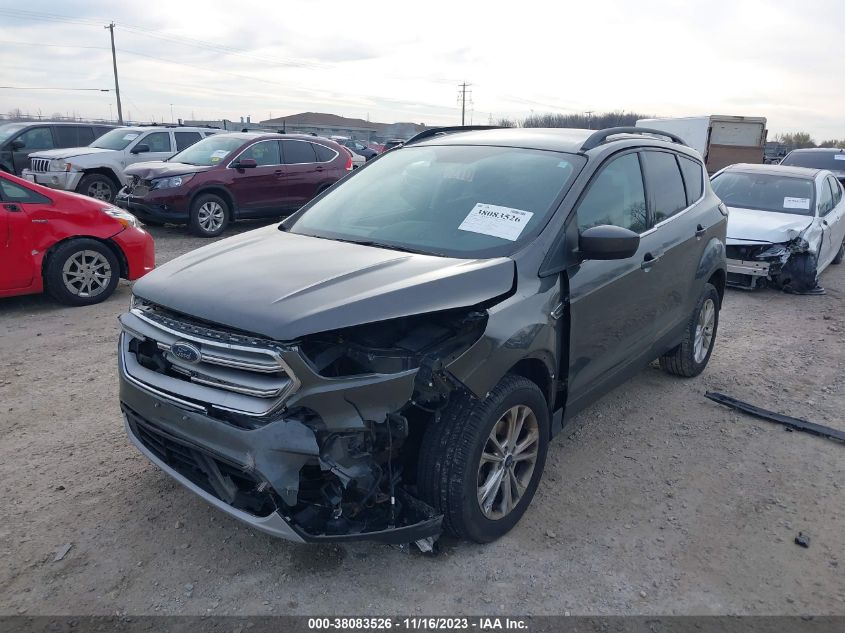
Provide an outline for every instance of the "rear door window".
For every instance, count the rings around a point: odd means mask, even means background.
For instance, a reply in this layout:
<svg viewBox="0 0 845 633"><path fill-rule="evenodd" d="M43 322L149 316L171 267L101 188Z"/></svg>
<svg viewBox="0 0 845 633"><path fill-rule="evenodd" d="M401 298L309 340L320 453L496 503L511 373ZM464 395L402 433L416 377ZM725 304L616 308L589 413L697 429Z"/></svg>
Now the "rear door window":
<svg viewBox="0 0 845 633"><path fill-rule="evenodd" d="M177 149L177 151L181 151L192 145L200 140L201 136L199 132L180 132L178 131L174 133Z"/></svg>
<svg viewBox="0 0 845 633"><path fill-rule="evenodd" d="M144 144L149 146L151 152L171 152L172 150L171 141L169 132L155 132L149 134L141 140L139 144Z"/></svg>
<svg viewBox="0 0 845 633"><path fill-rule="evenodd" d="M699 200L703 194L703 168L701 163L689 158L682 156L678 156L678 160L681 168L687 196L687 204L690 205Z"/></svg>
<svg viewBox="0 0 845 633"><path fill-rule="evenodd" d="M637 153L630 153L615 159L604 167L590 185L589 189L579 205L577 213L579 231L598 225L614 225L640 233L648 229L648 222L642 173Z"/></svg>
<svg viewBox="0 0 845 633"><path fill-rule="evenodd" d="M649 205L653 218L654 225L676 214L687 206L686 194L677 159L673 153L656 151L643 151L642 155L646 178Z"/></svg>
<svg viewBox="0 0 845 633"><path fill-rule="evenodd" d="M56 146L60 148L78 147L83 145L87 145L87 143L80 143L79 138L79 127L67 125L68 126L55 126L53 132L55 140Z"/></svg>
<svg viewBox="0 0 845 633"><path fill-rule="evenodd" d="M78 142L77 146L86 146L90 144L94 140L96 136L93 128L86 126L81 126L77 128L78 136Z"/></svg>
<svg viewBox="0 0 845 633"><path fill-rule="evenodd" d="M282 150L285 164L304 164L317 162L317 157L315 153L314 147L311 143L304 141L282 140Z"/></svg>

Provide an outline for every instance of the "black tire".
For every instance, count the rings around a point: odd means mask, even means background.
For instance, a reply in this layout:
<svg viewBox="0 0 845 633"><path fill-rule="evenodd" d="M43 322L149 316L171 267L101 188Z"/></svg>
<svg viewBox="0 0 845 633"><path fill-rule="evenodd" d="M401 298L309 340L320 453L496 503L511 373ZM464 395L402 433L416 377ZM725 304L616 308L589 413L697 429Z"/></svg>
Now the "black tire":
<svg viewBox="0 0 845 633"><path fill-rule="evenodd" d="M718 328L720 304L720 300L718 292L712 284L706 283L703 290L689 319L683 341L676 347L660 357L659 362L661 368L671 374L684 377L693 377L699 375L705 368L712 354ZM699 323L699 317L708 301L711 302L714 310L711 334L706 353L702 358L696 359L696 333Z"/></svg>
<svg viewBox="0 0 845 633"><path fill-rule="evenodd" d="M106 245L96 240L88 238L79 238L65 242L50 254L44 274L45 287L49 295L59 302L73 306L92 305L106 300L114 291L120 279L120 269L118 260L114 252ZM65 274L66 269L69 276L77 273L75 282L69 281ZM87 261L91 266L91 271L86 273L83 266ZM97 288L86 284L86 279L92 279ZM106 279L94 274L98 272L107 274Z"/></svg>
<svg viewBox="0 0 845 633"><path fill-rule="evenodd" d="M550 429L548 403L537 385L524 377L507 374L483 401L462 393L455 393L437 421L432 421L422 440L418 462L417 483L419 496L444 515L444 529L456 537L482 543L490 542L502 536L515 526L532 500L542 474L548 446ZM521 405L528 407L534 414L538 429L537 454L530 480L512 510L495 521L485 516L478 499L481 456L493 428L511 408ZM497 491L494 498L499 499Z"/></svg>
<svg viewBox="0 0 845 633"><path fill-rule="evenodd" d="M190 231L197 236L209 238L219 236L226 228L231 220L231 208L227 201L220 196L211 193L198 195L191 207L189 226ZM213 222L208 220L209 214L213 214L216 218ZM217 217L218 208L221 213L222 217Z"/></svg>
<svg viewBox="0 0 845 633"><path fill-rule="evenodd" d="M840 265L845 257L845 239L842 244L834 259L832 260L832 264Z"/></svg>
<svg viewBox="0 0 845 633"><path fill-rule="evenodd" d="M85 175L80 181L76 189L78 193L112 204L119 189L118 185L111 177L98 173Z"/></svg>

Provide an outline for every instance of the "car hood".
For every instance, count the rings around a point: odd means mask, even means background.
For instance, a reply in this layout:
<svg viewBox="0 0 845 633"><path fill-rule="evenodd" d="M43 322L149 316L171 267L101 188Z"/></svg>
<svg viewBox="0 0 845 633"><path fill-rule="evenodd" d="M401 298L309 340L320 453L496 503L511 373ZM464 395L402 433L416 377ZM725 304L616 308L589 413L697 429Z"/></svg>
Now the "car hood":
<svg viewBox="0 0 845 633"><path fill-rule="evenodd" d="M89 147L78 147L76 148L66 148L50 150L38 151L33 152L30 157L44 158L53 160L58 159L63 159L93 154L98 154L106 152L113 152L117 150Z"/></svg>
<svg viewBox="0 0 845 633"><path fill-rule="evenodd" d="M137 296L175 311L215 323L283 341L290 341L309 334L417 314L473 305L508 293L513 288L515 265L510 258L470 260L415 254L282 232L275 225L242 234L191 252L161 266L138 281L133 290Z"/></svg>
<svg viewBox="0 0 845 633"><path fill-rule="evenodd" d="M138 176L142 179L148 180L156 178L166 177L206 171L212 167L208 166L200 166L176 162L158 161L147 161L133 164L125 169L124 172L127 176Z"/></svg>
<svg viewBox="0 0 845 633"><path fill-rule="evenodd" d="M753 242L760 243L784 243L792 240L813 223L815 217L733 207L729 207L729 214L727 232L728 242L743 243Z"/></svg>

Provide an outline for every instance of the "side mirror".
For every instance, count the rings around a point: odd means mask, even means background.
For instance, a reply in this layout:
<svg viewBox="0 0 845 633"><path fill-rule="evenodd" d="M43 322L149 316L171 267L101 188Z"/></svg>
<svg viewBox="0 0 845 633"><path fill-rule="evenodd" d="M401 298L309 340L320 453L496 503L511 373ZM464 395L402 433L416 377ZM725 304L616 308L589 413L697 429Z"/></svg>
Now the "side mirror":
<svg viewBox="0 0 845 633"><path fill-rule="evenodd" d="M243 159L239 160L235 166L239 169L245 169L254 168L258 167L256 159Z"/></svg>
<svg viewBox="0 0 845 633"><path fill-rule="evenodd" d="M617 260L631 258L639 248L640 236L631 230L611 225L600 225L583 230L579 236L579 254L583 260Z"/></svg>
<svg viewBox="0 0 845 633"><path fill-rule="evenodd" d="M131 154L137 154L150 152L150 147L146 144L138 144L131 150Z"/></svg>
<svg viewBox="0 0 845 633"><path fill-rule="evenodd" d="M18 139L11 142L11 149L14 151L22 149L26 146L24 141Z"/></svg>

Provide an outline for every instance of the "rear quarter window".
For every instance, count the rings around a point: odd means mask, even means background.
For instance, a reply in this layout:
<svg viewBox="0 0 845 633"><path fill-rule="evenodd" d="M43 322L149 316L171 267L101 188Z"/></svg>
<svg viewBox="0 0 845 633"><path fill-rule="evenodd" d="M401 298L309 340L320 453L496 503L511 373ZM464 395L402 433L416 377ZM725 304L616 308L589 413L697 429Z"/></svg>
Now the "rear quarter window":
<svg viewBox="0 0 845 633"><path fill-rule="evenodd" d="M687 203L692 204L701 198L703 194L703 168L700 163L692 159L682 156L678 156L678 160L680 165L687 194Z"/></svg>
<svg viewBox="0 0 845 633"><path fill-rule="evenodd" d="M317 162L328 162L334 159L337 154L335 151L323 145L314 143L316 144L312 144L317 157Z"/></svg>

